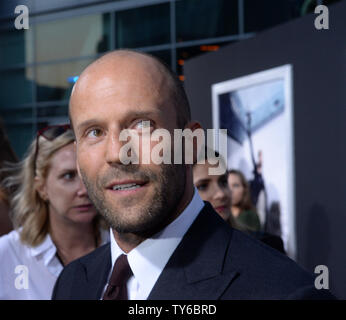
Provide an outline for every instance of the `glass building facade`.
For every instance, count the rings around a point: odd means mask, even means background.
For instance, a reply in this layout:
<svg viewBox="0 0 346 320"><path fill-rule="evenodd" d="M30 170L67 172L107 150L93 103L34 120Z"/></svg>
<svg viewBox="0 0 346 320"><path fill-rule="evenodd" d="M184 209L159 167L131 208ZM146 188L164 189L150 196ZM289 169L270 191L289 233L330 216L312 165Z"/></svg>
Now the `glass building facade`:
<svg viewBox="0 0 346 320"><path fill-rule="evenodd" d="M52 123L63 123L68 121L68 100L74 82L83 69L105 52L119 48L130 48L153 54L161 59L179 74L180 79L184 81L184 64L186 60L203 53L217 50L223 45L253 37L256 33L307 13L313 9L310 3L322 3L322 1L284 0L268 0L264 1L250 0L134 0L112 1L90 0L53 0L49 1L41 0L21 1L17 4L26 4L29 10L29 29L17 30L14 26L16 0L0 4L0 115L4 123L8 136L17 155L21 157L38 129Z"/></svg>

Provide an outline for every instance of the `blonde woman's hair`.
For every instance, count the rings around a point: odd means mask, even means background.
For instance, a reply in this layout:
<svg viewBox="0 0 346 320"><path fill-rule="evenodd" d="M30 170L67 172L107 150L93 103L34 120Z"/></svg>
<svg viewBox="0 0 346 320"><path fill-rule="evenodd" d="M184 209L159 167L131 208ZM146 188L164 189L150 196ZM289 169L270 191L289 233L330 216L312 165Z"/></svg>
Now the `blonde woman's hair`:
<svg viewBox="0 0 346 320"><path fill-rule="evenodd" d="M31 144L23 160L16 164L11 165L8 170L12 172L5 181L5 186L9 189L14 190L13 195L10 202L11 206L10 216L15 229L19 230L21 241L30 246L37 246L44 240L48 232L49 223L48 222L49 218L47 202L42 198L37 190L40 183L44 183L47 177L50 167L50 161L54 153L65 146L74 142L74 135L72 130L68 130L51 141L39 136L39 149L36 160L36 172L34 172L35 164L36 138ZM96 236L99 237L99 216L98 214L97 223ZM37 181L35 183L35 176Z"/></svg>

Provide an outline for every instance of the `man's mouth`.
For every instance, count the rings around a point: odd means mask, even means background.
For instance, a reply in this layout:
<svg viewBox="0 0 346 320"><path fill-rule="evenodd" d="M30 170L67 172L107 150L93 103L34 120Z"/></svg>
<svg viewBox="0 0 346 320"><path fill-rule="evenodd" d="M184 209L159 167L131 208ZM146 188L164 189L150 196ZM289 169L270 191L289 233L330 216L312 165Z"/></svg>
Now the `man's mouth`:
<svg viewBox="0 0 346 320"><path fill-rule="evenodd" d="M109 185L108 188L114 191L128 191L137 189L147 184L147 182L143 181L125 181L121 182L114 182Z"/></svg>
<svg viewBox="0 0 346 320"><path fill-rule="evenodd" d="M117 191L118 190L131 190L136 189L141 187L141 185L134 183L130 183L126 184L118 184L113 186L112 189L113 190Z"/></svg>

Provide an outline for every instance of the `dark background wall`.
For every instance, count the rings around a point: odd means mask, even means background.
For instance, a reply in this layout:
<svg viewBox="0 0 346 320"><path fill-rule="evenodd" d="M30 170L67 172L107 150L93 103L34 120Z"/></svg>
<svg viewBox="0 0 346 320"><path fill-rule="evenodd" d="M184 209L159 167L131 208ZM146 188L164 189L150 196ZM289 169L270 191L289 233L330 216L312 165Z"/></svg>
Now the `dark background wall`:
<svg viewBox="0 0 346 320"><path fill-rule="evenodd" d="M314 21L317 15L309 15L259 34L254 38L224 47L218 51L189 60L185 64L185 85L191 104L193 118L199 120L205 128L212 128L211 99L211 84L250 74L286 64L293 64L295 158L296 204L297 262L313 273L316 265L325 264L329 269L331 290L339 297L346 299L346 41L346 1L329 6L329 30L317 30L314 26Z"/></svg>

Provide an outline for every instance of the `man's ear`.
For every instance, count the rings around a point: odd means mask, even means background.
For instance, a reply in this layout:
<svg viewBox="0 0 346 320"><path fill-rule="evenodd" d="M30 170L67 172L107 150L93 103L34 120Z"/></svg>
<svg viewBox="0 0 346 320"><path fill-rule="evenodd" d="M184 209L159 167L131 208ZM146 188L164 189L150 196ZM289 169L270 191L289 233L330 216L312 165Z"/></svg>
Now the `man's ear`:
<svg viewBox="0 0 346 320"><path fill-rule="evenodd" d="M201 148L204 148L205 142L205 136L203 128L201 124L197 121L191 121L184 127L190 129L193 133L197 130L198 139L193 139L193 162L194 164L197 163L199 153L201 152ZM203 143L198 143L198 142L202 142Z"/></svg>
<svg viewBox="0 0 346 320"><path fill-rule="evenodd" d="M40 197L45 201L49 200L48 199L48 197L46 189L46 184L41 181L41 179L36 176L34 179L34 186L35 190L39 193Z"/></svg>

